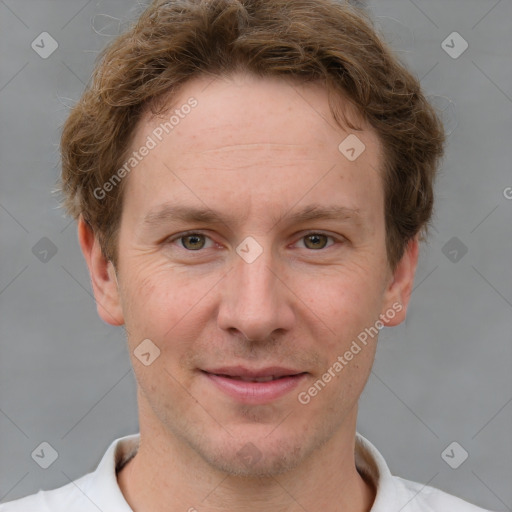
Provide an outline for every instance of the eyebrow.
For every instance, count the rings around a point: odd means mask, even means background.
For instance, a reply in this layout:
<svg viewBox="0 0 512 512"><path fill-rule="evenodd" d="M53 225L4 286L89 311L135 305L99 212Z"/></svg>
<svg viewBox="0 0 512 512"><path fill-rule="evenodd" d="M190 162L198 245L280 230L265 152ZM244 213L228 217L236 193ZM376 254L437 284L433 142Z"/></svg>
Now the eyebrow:
<svg viewBox="0 0 512 512"><path fill-rule="evenodd" d="M200 208L171 204L163 204L147 214L144 218L143 223L144 227L149 228L157 226L164 223L180 221L188 223L211 224L225 224L236 223L239 217L232 215L225 215L208 208ZM279 217L272 217L273 227L283 221L291 224L295 223L297 224L317 220L334 220L351 222L359 226L364 226L365 223L362 217L359 209L335 205L329 205L311 204L298 211L292 213L289 211Z"/></svg>

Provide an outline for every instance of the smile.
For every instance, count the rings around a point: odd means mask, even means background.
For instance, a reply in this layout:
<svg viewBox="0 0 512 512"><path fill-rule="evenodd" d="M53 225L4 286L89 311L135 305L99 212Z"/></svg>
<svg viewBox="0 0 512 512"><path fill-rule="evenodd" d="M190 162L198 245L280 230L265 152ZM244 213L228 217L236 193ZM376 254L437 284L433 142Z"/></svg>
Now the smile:
<svg viewBox="0 0 512 512"><path fill-rule="evenodd" d="M261 371L250 371L238 368L233 368L228 370L222 369L223 370L209 371L202 370L202 374L207 378L209 383L213 385L224 394L234 399L239 402L249 404L262 404L274 401L292 391L306 376L307 372L294 372L293 370L279 369L269 369Z"/></svg>

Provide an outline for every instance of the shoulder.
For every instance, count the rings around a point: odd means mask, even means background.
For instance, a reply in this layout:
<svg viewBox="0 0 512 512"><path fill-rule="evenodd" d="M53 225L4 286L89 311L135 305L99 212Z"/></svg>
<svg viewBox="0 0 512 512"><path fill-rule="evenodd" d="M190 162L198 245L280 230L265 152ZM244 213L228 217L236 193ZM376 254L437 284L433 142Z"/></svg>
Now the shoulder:
<svg viewBox="0 0 512 512"><path fill-rule="evenodd" d="M127 512L131 511L118 485L117 479L116 468L136 452L139 442L139 434L133 434L115 440L111 443L95 471L87 474L59 488L46 491L41 490L37 493L20 499L5 503L0 505L0 512L97 512L101 510L112 512Z"/></svg>
<svg viewBox="0 0 512 512"><path fill-rule="evenodd" d="M0 504L0 512L26 512L30 511L45 512L67 512L72 509L75 512L87 512L92 511L97 512L98 510L94 503L88 500L81 489L86 488L92 475L88 474L59 488L46 491L41 490L37 493L6 503Z"/></svg>
<svg viewBox="0 0 512 512"><path fill-rule="evenodd" d="M408 512L491 512L485 509L476 506L436 488L420 483L412 481L393 475L382 455L372 443L360 434L356 432L356 445L355 456L357 469L366 479L372 483L377 492L371 512L385 512L392 510Z"/></svg>
<svg viewBox="0 0 512 512"><path fill-rule="evenodd" d="M459 512L491 512L486 509L481 508L438 489L424 484L407 480L400 477L394 476L393 479L398 492L403 501L403 505L402 512L438 512L442 511Z"/></svg>

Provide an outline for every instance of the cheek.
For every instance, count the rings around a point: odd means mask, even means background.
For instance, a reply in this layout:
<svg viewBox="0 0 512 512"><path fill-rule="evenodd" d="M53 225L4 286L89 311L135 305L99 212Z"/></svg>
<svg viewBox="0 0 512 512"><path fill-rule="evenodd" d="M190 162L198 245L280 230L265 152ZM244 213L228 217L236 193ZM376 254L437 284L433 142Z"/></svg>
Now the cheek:
<svg viewBox="0 0 512 512"><path fill-rule="evenodd" d="M182 311L189 301L190 289L176 282L172 277L171 270L145 262L141 265L133 265L127 268L125 284L122 291L123 301L123 310L125 314L126 324L129 331L146 332L155 336L161 334L162 330L168 330L176 323L178 318L183 315Z"/></svg>
<svg viewBox="0 0 512 512"><path fill-rule="evenodd" d="M130 282L123 290L123 311L126 306L125 321L133 366L139 383L148 396L159 396L163 391L180 394L181 385L188 386L187 375L181 373L179 361L188 354L203 330L208 316L201 298L204 294L202 285L190 287L190 277L187 281L179 272L174 272L168 268L148 263L138 270L134 266L130 275ZM145 366L137 356L137 350L142 341L148 339L158 347L158 355L149 366ZM176 380L178 373L180 385Z"/></svg>
<svg viewBox="0 0 512 512"><path fill-rule="evenodd" d="M179 267L173 267L166 263L145 261L127 268L128 281L122 291L126 327L134 341L146 338L154 339L163 350L172 339L173 349L180 351L180 345L186 346L192 340L196 338L213 314L208 298L214 291L216 284L220 285L219 276L215 273L196 275Z"/></svg>
<svg viewBox="0 0 512 512"><path fill-rule="evenodd" d="M374 272L370 266L346 265L338 268L336 272L329 271L329 275L317 275L313 277L297 279L303 283L299 295L306 306L315 314L324 321L327 327L334 331L333 335L337 340L341 336L345 341L348 335L356 335L357 331L374 323L378 317L383 299L381 277Z"/></svg>

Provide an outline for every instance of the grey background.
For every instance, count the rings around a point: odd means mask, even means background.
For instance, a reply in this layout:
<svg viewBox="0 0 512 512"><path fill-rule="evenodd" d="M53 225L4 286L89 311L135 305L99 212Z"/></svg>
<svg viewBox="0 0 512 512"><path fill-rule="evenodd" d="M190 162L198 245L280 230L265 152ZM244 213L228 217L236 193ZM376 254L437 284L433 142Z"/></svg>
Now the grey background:
<svg viewBox="0 0 512 512"><path fill-rule="evenodd" d="M436 216L430 240L423 247L409 314L404 325L382 331L374 369L360 402L359 432L368 437L384 455L394 474L431 485L493 510L512 510L512 346L511 342L512 274L512 211L511 188L512 38L510 27L512 8L510 0L375 0L368 5L382 31L418 77L443 114L449 134L447 154L437 182ZM58 139L69 106L80 97L98 52L140 8L135 1L0 0L0 135L1 176L0 199L1 249L0 288L1 324L0 395L0 501L8 501L44 489L58 487L94 469L112 439L138 431L134 380L125 346L123 330L103 324L97 315L86 268L78 247L75 226L64 215L52 190L59 176ZM37 465L30 454L44 440L57 450L59 457L46 471ZM447 466L440 453L455 440L470 454L458 470ZM51 56L43 60L30 46L41 32L48 31L60 46ZM461 56L453 60L440 45L455 30L470 44Z"/></svg>

